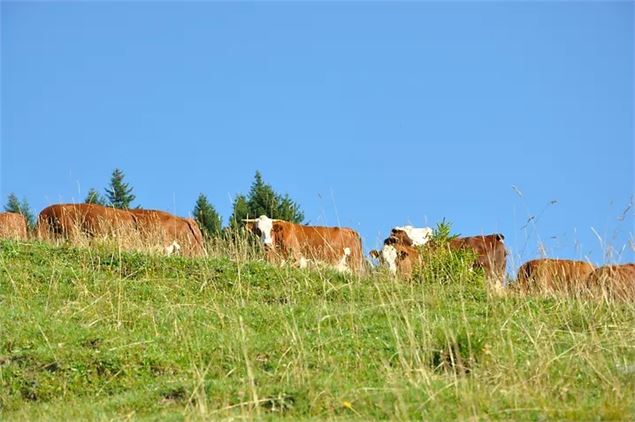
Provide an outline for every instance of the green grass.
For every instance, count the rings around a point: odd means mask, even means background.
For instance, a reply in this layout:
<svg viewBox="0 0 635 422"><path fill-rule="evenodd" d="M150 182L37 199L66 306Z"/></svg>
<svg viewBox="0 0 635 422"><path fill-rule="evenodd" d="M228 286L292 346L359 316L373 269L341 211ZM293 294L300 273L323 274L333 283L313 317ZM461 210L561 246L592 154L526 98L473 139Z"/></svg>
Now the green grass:
<svg viewBox="0 0 635 422"><path fill-rule="evenodd" d="M360 277L325 271L314 272L273 267L261 261L237 262L223 256L208 259L166 258L144 254L0 241L0 420L136 419L165 420L202 420L231 418L452 420L469 419L539 420L543 419L632 420L635 414L635 304L576 298L491 294L479 279L463 274L458 282L399 282L380 272Z"/></svg>

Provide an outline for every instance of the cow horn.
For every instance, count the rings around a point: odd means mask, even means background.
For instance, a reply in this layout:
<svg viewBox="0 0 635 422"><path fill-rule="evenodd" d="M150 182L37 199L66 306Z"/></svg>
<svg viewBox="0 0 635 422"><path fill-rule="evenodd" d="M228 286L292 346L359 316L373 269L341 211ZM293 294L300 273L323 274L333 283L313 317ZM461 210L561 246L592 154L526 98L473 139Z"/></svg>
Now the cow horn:
<svg viewBox="0 0 635 422"><path fill-rule="evenodd" d="M241 220L245 223L258 221L258 219L243 219Z"/></svg>

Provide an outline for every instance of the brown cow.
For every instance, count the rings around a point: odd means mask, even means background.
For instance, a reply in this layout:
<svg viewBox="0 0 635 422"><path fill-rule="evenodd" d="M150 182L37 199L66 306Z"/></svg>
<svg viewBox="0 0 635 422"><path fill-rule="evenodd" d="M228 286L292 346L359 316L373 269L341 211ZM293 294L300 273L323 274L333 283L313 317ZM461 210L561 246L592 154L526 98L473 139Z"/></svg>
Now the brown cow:
<svg viewBox="0 0 635 422"><path fill-rule="evenodd" d="M135 209L131 209L130 213L134 216L137 228L146 244L154 244L158 243L167 255L178 252L182 249L186 255L197 256L201 256L205 254L203 242L203 237L199 227L195 220L176 216L164 211L157 210Z"/></svg>
<svg viewBox="0 0 635 422"><path fill-rule="evenodd" d="M505 237L501 234L490 234L492 235L474 236L450 239L446 245L450 250L455 251L467 249L473 251L476 258L474 266L478 268L483 268L488 278L502 281L505 271L507 253L503 241ZM382 251L370 251L371 256L379 259L388 265L390 272L394 274L398 273L406 278L410 278L414 268L422 258L418 249L403 241L402 237L392 235L384 241ZM433 242L427 242L423 248L435 248L439 246Z"/></svg>
<svg viewBox="0 0 635 422"><path fill-rule="evenodd" d="M81 234L90 238L97 237L112 237L120 239L127 237L137 237L134 216L128 211L91 204L54 204L43 209L40 213L38 219L38 236L42 239L57 238L74 239Z"/></svg>
<svg viewBox="0 0 635 422"><path fill-rule="evenodd" d="M478 268L482 268L488 278L502 281L505 274L507 252L504 243L504 236L500 234L485 235L455 238L449 241L449 246L451 250L472 250L476 258L474 266Z"/></svg>
<svg viewBox="0 0 635 422"><path fill-rule="evenodd" d="M260 237L264 245L268 260L272 262L280 262L290 258L302 268L307 266L308 261L322 262L333 266L339 271L345 272L351 270L358 272L362 270L363 264L361 239L358 233L349 228L310 226L291 223L283 220L271 219L264 215L256 219L244 219L248 230Z"/></svg>
<svg viewBox="0 0 635 422"><path fill-rule="evenodd" d="M635 264L612 265L603 266L594 270L587 278L585 283L588 288L593 291L599 288L608 296L632 301L635 300Z"/></svg>
<svg viewBox="0 0 635 422"><path fill-rule="evenodd" d="M25 217L22 214L10 212L0 213L0 238L19 240L27 240L27 225Z"/></svg>
<svg viewBox="0 0 635 422"><path fill-rule="evenodd" d="M585 281L587 277L595 269L592 265L584 261L561 259L542 258L531 260L526 262L519 268L517 278L517 287L524 290L531 290L536 289L540 290L573 292L580 291L584 286Z"/></svg>

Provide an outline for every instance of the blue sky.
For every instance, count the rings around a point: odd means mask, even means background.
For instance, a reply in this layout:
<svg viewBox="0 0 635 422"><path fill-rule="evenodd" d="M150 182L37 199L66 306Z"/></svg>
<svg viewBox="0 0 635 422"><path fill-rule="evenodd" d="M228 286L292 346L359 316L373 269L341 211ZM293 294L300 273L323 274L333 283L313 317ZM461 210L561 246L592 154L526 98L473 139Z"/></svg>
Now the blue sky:
<svg viewBox="0 0 635 422"><path fill-rule="evenodd" d="M37 212L50 203L82 200L90 187L104 188L114 167L123 169L142 206L188 215L198 194L203 191L227 221L233 195L247 191L257 169L278 191L287 192L303 206L308 223L351 226L361 232L366 250L378 246L393 225L432 225L446 217L461 235L502 232L512 253L510 269L539 254L541 243L550 256L604 262L608 244L616 251L612 260L633 262L634 210L624 211L632 201L635 180L634 165L633 4L629 2L399 2L220 3L214 2L1 2L1 152L0 192L4 201L10 191L26 198Z"/></svg>

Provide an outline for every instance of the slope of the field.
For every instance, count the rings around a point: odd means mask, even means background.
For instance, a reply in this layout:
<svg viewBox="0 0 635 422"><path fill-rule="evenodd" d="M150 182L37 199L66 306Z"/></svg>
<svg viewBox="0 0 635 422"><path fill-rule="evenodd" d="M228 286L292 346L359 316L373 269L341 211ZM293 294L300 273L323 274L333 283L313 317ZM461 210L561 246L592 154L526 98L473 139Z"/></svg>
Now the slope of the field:
<svg viewBox="0 0 635 422"><path fill-rule="evenodd" d="M601 300L490 294L481 282L398 282L380 273L360 277L273 267L261 261L237 262L228 258L188 259L4 241L0 243L0 418L4 420L150 418L164 420L240 418L291 419L412 419L435 420L464 419L597 419L632 420L635 400L635 305Z"/></svg>

